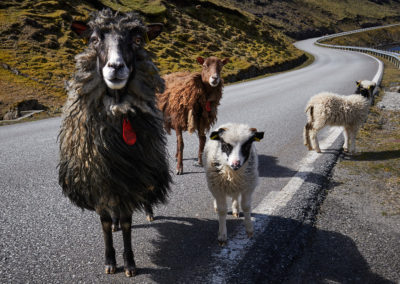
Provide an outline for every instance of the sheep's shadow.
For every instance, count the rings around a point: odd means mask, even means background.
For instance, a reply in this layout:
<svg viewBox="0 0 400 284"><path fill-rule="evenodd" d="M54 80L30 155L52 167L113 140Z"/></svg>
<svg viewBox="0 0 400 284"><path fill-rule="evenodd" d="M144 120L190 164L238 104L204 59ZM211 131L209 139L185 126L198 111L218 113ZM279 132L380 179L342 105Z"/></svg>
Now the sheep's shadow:
<svg viewBox="0 0 400 284"><path fill-rule="evenodd" d="M392 150L390 151L370 152L363 152L359 153L359 155L352 156L353 161L354 160L361 161L379 161L384 160L395 159L400 158L400 150Z"/></svg>
<svg viewBox="0 0 400 284"><path fill-rule="evenodd" d="M358 250L356 245L352 239L339 233L317 229L309 224L304 224L296 220L275 216L253 215L257 218L268 218L268 226L261 231L255 233L255 243L247 252L243 259L231 270L236 272L228 277L232 279L223 279L228 283L272 283L286 278L287 269L280 269L280 264L289 261L286 267L291 267L292 260L301 257L305 252L306 261L298 268L307 272L314 283L323 283L327 278L343 284L356 276L360 283L390 283L370 271L368 264ZM138 273L149 274L152 280L158 283L183 283L192 279L200 279L209 278L208 273L215 271L214 255L222 250L217 243L217 236L218 224L217 220L176 217L167 217L159 216L158 220L163 221L152 224L160 236L152 242L156 250L149 255L151 260L159 269L152 269L142 268ZM235 231L233 227L238 225L242 226L242 219L236 220L228 219L228 247L230 234ZM304 252L304 244L314 244ZM250 279L242 279L246 276ZM254 259L258 261L249 261Z"/></svg>
<svg viewBox="0 0 400 284"><path fill-rule="evenodd" d="M298 176L302 178L307 182L317 183L322 180L324 180L327 178L325 176L315 172L301 172L285 167L281 166L277 163L278 161L277 157L264 155L258 155L259 163L259 177L270 177L277 178L292 177L298 174Z"/></svg>

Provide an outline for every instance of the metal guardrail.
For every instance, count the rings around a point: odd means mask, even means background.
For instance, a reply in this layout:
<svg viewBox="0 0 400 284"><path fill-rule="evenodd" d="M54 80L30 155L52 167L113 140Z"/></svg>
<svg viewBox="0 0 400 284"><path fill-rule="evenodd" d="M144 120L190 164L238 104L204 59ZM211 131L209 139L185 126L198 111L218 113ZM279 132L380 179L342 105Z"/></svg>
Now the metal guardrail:
<svg viewBox="0 0 400 284"><path fill-rule="evenodd" d="M346 35L363 32L371 30L384 28L396 26L399 26L400 24L394 24L390 25L376 27L366 28L352 31L344 32L331 35L324 36L318 39L315 43L316 45L326 47L347 50L355 51L372 54L371 55L383 57L393 63L396 67L400 69L400 54L396 52L387 51L371 48L360 47L354 46L344 46L327 44L321 43L321 42L331 38L334 38Z"/></svg>

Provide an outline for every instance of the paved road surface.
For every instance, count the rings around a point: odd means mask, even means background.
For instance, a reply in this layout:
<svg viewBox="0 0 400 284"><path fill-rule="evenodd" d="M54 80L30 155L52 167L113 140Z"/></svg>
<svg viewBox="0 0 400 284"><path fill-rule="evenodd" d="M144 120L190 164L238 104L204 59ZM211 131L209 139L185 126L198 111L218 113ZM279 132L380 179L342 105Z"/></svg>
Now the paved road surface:
<svg viewBox="0 0 400 284"><path fill-rule="evenodd" d="M99 220L96 214L76 208L63 196L57 182L58 145L56 139L61 119L56 118L47 120L0 127L0 283L86 283L111 282L116 283L133 282L121 273L112 276L103 274L103 242ZM155 208L156 221L151 224L147 223L142 212L134 213L133 246L139 275L134 279L134 283L174 283L232 281L279 279L281 273L295 255L296 249L289 251L285 248L291 247L291 240L280 229L291 227L298 237L306 233L302 221L294 216L304 215L307 202L299 204L294 198L286 208L289 215L283 213L271 219L268 226L261 228L256 232L255 245L236 258L230 255L236 262L229 275L220 274L215 279L215 268L220 266L217 256L221 251L216 240L218 224L212 208L212 198L207 189L203 169L193 165L197 150L197 137L185 135L184 176L174 176L173 190L167 205ZM226 87L219 111L218 124L232 121L248 123L252 127L265 131L264 141L256 144L260 158L260 185L254 194L253 207L257 206L264 197L274 191L280 191L298 171L302 158L308 153L302 143L302 131L305 121L304 107L309 97L320 91L328 90L340 93L353 93L357 79L372 79L379 64L373 59L362 54L315 47L312 39L296 43L298 47L315 55L315 62L306 68L258 80ZM120 232L114 234L118 266L122 272L122 236ZM232 238L236 229L241 229L242 222L228 217L228 233ZM175 137L171 135L168 145L170 154L174 157ZM325 157L321 156L319 176L324 174ZM171 158L171 165L175 168L175 163ZM282 265L281 269L271 263Z"/></svg>

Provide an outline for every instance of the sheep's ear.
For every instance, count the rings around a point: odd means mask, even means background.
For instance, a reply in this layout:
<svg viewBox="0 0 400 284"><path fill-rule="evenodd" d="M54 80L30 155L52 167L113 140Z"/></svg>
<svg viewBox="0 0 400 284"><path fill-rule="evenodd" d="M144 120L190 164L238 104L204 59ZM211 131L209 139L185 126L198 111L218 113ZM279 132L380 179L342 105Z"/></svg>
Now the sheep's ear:
<svg viewBox="0 0 400 284"><path fill-rule="evenodd" d="M163 24L161 23L152 23L147 25L146 41L148 42L154 39L162 32L163 28Z"/></svg>
<svg viewBox="0 0 400 284"><path fill-rule="evenodd" d="M204 59L203 57L197 57L197 59L196 59L199 64L202 65L203 65L205 60Z"/></svg>
<svg viewBox="0 0 400 284"><path fill-rule="evenodd" d="M218 140L219 142L220 138L220 135L227 129L223 128L218 129L217 131L213 131L210 135L210 139L213 140Z"/></svg>
<svg viewBox="0 0 400 284"><path fill-rule="evenodd" d="M264 138L264 132L256 132L255 131L253 140L257 142L261 142L259 141Z"/></svg>
<svg viewBox="0 0 400 284"><path fill-rule="evenodd" d="M359 81L356 81L356 85L359 86L361 82L361 80L357 80Z"/></svg>
<svg viewBox="0 0 400 284"><path fill-rule="evenodd" d="M230 59L228 58L224 58L222 61L223 66L224 65L228 63Z"/></svg>
<svg viewBox="0 0 400 284"><path fill-rule="evenodd" d="M80 36L85 37L87 36L89 30L89 26L84 22L80 21L73 21L71 25L71 30L73 31Z"/></svg>

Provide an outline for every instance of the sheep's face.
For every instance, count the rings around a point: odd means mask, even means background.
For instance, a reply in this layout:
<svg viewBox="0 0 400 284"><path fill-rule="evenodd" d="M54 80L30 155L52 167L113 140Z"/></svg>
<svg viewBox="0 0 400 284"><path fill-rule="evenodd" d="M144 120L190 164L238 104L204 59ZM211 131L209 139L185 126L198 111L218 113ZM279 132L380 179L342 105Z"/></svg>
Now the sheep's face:
<svg viewBox="0 0 400 284"><path fill-rule="evenodd" d="M202 80L204 83L208 83L211 87L215 87L218 86L221 80L220 78L220 74L224 65L229 61L229 57L222 60L216 57L211 57L204 59L202 57L198 57L197 62L203 66L202 73Z"/></svg>
<svg viewBox="0 0 400 284"><path fill-rule="evenodd" d="M264 136L264 132L259 132L254 128L250 128L246 125L241 124L230 127L222 127L217 131L211 132L210 139L218 141L218 147L220 147L220 156L225 164L227 165L235 171L241 168L248 159L250 155L252 147L252 143L255 141L260 141Z"/></svg>
<svg viewBox="0 0 400 284"><path fill-rule="evenodd" d="M159 35L162 30L162 24L152 24L147 26L143 25L135 13L113 13L111 10L107 9L96 14L93 20L87 25L81 22L73 22L72 29L78 33L88 36L89 40L89 47L95 50L97 54L97 68L105 83L110 89L117 90L124 88L129 80L135 73L135 63L146 41L150 41Z"/></svg>
<svg viewBox="0 0 400 284"><path fill-rule="evenodd" d="M370 83L366 84L363 81L359 80L360 81L356 81L357 88L356 93L361 95L366 98L370 98L372 95L376 85Z"/></svg>

